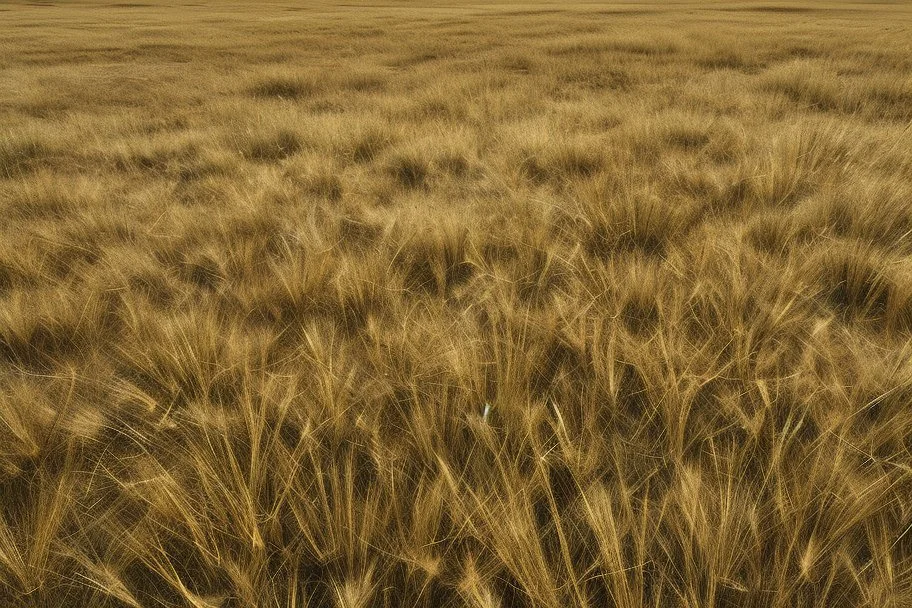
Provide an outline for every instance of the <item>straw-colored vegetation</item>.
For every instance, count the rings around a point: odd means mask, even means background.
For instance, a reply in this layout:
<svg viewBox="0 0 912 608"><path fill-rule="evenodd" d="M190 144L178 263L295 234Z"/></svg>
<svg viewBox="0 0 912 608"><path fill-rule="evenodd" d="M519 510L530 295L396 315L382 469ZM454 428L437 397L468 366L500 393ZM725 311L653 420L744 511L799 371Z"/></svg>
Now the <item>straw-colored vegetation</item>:
<svg viewBox="0 0 912 608"><path fill-rule="evenodd" d="M912 13L907 3L496 4L386 2L376 5L151 2L8 2L0 6L0 601L3 607L468 607L909 607L912 601Z"/></svg>

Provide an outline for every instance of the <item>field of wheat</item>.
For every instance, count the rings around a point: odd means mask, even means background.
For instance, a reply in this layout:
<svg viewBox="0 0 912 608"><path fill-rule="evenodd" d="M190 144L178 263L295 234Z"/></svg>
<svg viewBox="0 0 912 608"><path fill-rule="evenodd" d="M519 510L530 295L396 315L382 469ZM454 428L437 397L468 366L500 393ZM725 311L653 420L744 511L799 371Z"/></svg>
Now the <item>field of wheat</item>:
<svg viewBox="0 0 912 608"><path fill-rule="evenodd" d="M902 3L486 3L388 0L368 2L8 2L0 5L0 604L4 607L370 608L909 607L912 596L912 6Z"/></svg>

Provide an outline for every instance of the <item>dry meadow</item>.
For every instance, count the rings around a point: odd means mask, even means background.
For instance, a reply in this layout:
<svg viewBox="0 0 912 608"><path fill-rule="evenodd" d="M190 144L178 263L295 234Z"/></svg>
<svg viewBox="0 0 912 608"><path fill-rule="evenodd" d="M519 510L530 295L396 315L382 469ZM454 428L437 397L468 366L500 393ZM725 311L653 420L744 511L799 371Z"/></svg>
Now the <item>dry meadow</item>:
<svg viewBox="0 0 912 608"><path fill-rule="evenodd" d="M912 595L912 5L901 3L472 3L162 2L8 2L0 5L0 603L3 607L384 608L909 607Z"/></svg>

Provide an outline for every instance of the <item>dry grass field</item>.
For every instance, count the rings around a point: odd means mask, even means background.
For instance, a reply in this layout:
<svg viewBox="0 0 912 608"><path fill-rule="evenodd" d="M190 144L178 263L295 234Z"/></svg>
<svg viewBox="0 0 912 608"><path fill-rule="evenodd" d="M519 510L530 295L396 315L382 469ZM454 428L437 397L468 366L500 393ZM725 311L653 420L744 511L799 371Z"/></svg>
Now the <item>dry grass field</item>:
<svg viewBox="0 0 912 608"><path fill-rule="evenodd" d="M0 6L0 607L370 608L910 607L912 594L912 6L907 3L679 3L257 2L6 2Z"/></svg>

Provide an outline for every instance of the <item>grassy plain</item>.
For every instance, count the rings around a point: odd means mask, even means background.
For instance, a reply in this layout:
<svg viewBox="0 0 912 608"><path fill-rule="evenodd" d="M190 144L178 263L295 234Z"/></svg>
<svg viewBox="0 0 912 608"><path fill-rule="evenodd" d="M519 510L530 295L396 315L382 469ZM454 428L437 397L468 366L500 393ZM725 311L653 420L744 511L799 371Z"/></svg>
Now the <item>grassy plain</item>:
<svg viewBox="0 0 912 608"><path fill-rule="evenodd" d="M0 7L0 605L12 607L469 607L473 608L911 606L912 591L912 6L901 3L415 3L392 0L381 5L235 2L11 2Z"/></svg>

